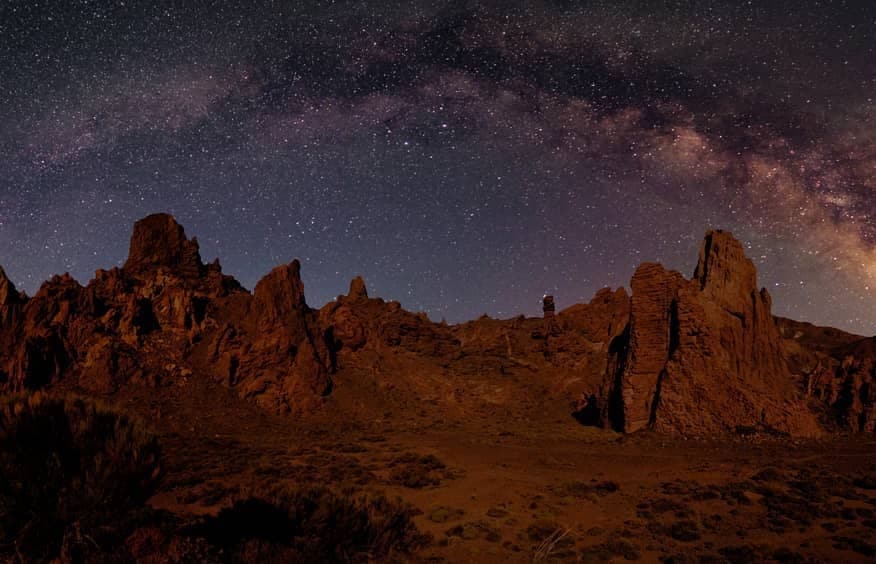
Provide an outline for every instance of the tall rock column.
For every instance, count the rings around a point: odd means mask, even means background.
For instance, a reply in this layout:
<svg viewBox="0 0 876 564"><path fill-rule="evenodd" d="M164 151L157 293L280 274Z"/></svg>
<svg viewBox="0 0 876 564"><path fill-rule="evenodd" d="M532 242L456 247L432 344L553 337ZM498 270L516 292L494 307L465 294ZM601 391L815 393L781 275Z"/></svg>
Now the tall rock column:
<svg viewBox="0 0 876 564"><path fill-rule="evenodd" d="M686 282L681 274L666 270L661 264L645 263L638 268L631 281L632 295L628 357L624 365L621 387L623 431L631 432L646 428L650 424L657 396L657 389L660 378L677 342L677 335L673 335L671 328L677 322L673 319L677 314L676 302L678 291Z"/></svg>
<svg viewBox="0 0 876 564"><path fill-rule="evenodd" d="M627 432L648 429L684 435L704 435L722 433L741 427L756 427L805 436L817 435L820 429L794 384L782 353L779 334L771 315L771 302L768 292L757 288L755 266L746 256L740 243L727 232L710 230L705 237L693 278L689 280L656 264L642 264L632 278L632 305L629 340L614 366L623 366L623 371L615 380L614 394L620 398L609 415L610 422Z"/></svg>

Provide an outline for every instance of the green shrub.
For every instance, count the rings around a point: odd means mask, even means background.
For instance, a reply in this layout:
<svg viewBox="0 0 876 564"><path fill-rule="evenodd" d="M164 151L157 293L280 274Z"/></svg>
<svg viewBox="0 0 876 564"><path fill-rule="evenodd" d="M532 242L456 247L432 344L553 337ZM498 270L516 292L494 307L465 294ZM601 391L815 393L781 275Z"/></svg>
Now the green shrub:
<svg viewBox="0 0 876 564"><path fill-rule="evenodd" d="M83 553L103 552L124 541L125 527L133 510L142 505L154 492L160 474L158 441L132 419L119 411L79 397L58 398L39 393L0 398L0 561L4 555L17 554L19 559L44 560L63 555L65 560L84 559Z"/></svg>

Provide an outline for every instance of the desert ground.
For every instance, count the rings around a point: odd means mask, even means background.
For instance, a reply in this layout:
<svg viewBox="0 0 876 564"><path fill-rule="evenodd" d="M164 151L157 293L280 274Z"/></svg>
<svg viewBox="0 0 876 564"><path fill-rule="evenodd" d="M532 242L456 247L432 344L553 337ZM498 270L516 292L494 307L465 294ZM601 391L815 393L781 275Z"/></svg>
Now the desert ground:
<svg viewBox="0 0 876 564"><path fill-rule="evenodd" d="M152 420L164 448L166 478L150 504L189 520L216 513L236 500L270 485L314 485L381 493L400 498L416 508L415 525L430 538L413 554L397 556L400 562L605 562L609 561L728 562L867 562L876 557L876 458L873 438L858 436L803 441L756 435L713 440L682 440L646 433L626 435L580 425L570 417L497 417L494 409L473 410L467 417L451 417L439 403L424 403L420 409L403 409L410 397L393 406L390 392L381 414L349 421L330 408L324 416L301 421L266 413L220 390L190 381L171 394L131 395L120 402ZM340 381L334 402L360 401L362 391Z"/></svg>

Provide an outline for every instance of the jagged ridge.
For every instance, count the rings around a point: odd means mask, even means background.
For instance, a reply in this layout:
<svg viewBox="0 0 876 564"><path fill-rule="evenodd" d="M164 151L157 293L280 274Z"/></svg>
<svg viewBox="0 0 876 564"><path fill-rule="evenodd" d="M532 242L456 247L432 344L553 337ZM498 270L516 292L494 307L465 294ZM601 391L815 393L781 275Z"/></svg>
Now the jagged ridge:
<svg viewBox="0 0 876 564"><path fill-rule="evenodd" d="M307 305L297 260L273 269L250 293L223 272L218 261L204 265L197 244L169 214L155 214L135 223L128 258L123 267L99 271L85 287L67 275L51 278L31 299L19 292L0 269L0 389L7 391L67 386L98 394L111 394L123 386L164 386L185 378L206 378L271 411L306 413L318 409L331 394L337 372L377 379L382 390L387 381L407 382L414 396L463 404L474 399L518 405L523 409L557 409L579 397L575 414L580 421L630 432L645 429L688 435L725 433L740 427L755 427L799 435L817 435L823 427L873 431L873 346L820 348L789 335L788 322L772 320L770 294L757 288L755 268L731 234L713 230L706 235L692 280L655 264L643 264L632 277L632 293L602 289L589 304L579 304L542 319L478 320L458 325L435 324L425 315L405 311L399 303L369 297L363 279L354 277L348 294L315 311ZM531 397L532 388L520 387L533 378L547 382L544 401ZM419 369L438 376L431 379L416 376Z"/></svg>

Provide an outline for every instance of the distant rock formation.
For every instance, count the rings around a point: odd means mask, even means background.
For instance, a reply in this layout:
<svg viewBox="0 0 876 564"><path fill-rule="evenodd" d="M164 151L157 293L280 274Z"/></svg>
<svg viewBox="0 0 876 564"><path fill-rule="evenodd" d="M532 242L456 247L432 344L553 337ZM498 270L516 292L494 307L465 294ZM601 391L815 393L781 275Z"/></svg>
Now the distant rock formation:
<svg viewBox="0 0 876 564"><path fill-rule="evenodd" d="M546 295L543 299L543 312L544 318L548 319L554 317L556 308L553 295Z"/></svg>
<svg viewBox="0 0 876 564"><path fill-rule="evenodd" d="M805 392L808 397L821 405L821 418L828 428L835 431L854 432L876 432L876 337L866 338L837 330L779 318L777 322L783 341L783 348L794 379Z"/></svg>
<svg viewBox="0 0 876 564"><path fill-rule="evenodd" d="M432 322L426 314L407 311L397 302L370 297L362 277L352 279L348 293L316 310L307 305L298 260L273 269L249 292L223 272L218 261L204 265L197 244L169 214L155 214L135 223L125 266L99 271L85 287L65 273L44 283L32 298L18 291L0 268L0 392L48 388L74 389L91 394L112 394L126 386L171 387L198 378L272 411L304 414L320 409L342 378L359 378L357 385L369 395L406 383L409 393L400 404L410 407L413 398L494 412L570 409L582 423L601 425L625 432L644 430L692 436L756 429L798 436L818 435L820 424L829 430L861 432L876 431L876 340L772 317L770 294L757 288L755 267L729 232L708 232L692 280L650 262L640 266L632 278L632 291L603 289L587 304L577 304L558 312L551 296L543 298L545 319L520 316L505 321L484 317L457 325Z"/></svg>
<svg viewBox="0 0 876 564"><path fill-rule="evenodd" d="M204 269L199 252L199 246L195 238L190 240L186 237L184 229L170 214L153 214L135 223L131 240L128 258L124 265L124 270L129 273L140 272L145 270L163 267L185 276L198 276Z"/></svg>
<svg viewBox="0 0 876 564"><path fill-rule="evenodd" d="M0 306L0 389L17 390L67 384L96 393L109 393L128 383L152 385L190 376L196 370L210 375L263 406L279 411L309 410L331 389L329 354L316 320L316 313L305 304L297 262L276 269L259 283L254 294L245 291L233 278L223 275L218 262L205 266L201 261L196 240L188 240L182 227L169 214L155 214L136 223L131 239L129 256L123 268L97 272L94 279L85 288L68 275L57 276L44 284L33 298L23 299L2 275L0 291L5 297Z"/></svg>

